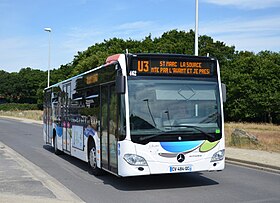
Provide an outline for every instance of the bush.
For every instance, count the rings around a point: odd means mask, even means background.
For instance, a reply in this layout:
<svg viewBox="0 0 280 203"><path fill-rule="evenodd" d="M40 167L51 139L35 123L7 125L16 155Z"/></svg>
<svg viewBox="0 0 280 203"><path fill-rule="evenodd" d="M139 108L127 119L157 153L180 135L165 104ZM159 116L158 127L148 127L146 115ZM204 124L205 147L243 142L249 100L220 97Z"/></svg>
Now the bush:
<svg viewBox="0 0 280 203"><path fill-rule="evenodd" d="M37 110L39 109L37 105L38 104L27 104L11 103L6 103L4 104L0 104L0 111L12 111L27 110Z"/></svg>

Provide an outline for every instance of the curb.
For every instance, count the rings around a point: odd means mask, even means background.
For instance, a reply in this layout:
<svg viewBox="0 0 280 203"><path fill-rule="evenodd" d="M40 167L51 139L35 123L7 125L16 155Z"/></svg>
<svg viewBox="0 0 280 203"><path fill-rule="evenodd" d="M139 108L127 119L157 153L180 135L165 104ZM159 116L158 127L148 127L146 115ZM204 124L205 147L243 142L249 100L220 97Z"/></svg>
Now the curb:
<svg viewBox="0 0 280 203"><path fill-rule="evenodd" d="M55 202L59 203L66 202L79 203L84 201L69 189L62 184L57 180L51 176L42 169L33 163L28 160L11 148L0 141L0 146L5 152L10 157L20 165L22 169L29 173L33 179L41 182L43 186L50 190L56 198L41 197L39 196L31 196L12 194L7 193L7 194L0 192L0 196L1 202L15 202L51 202Z"/></svg>
<svg viewBox="0 0 280 203"><path fill-rule="evenodd" d="M235 158L232 158L226 157L226 163L242 166L243 166L255 169L261 170L278 174L280 174L280 167L270 165L266 164L264 164L256 162L243 160Z"/></svg>

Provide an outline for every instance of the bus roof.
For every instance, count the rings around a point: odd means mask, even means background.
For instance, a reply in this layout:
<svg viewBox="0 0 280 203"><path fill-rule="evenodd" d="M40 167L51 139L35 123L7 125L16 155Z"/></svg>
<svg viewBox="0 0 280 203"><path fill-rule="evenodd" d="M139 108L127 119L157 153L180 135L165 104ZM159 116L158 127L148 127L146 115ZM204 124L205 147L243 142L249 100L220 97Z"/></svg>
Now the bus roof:
<svg viewBox="0 0 280 203"><path fill-rule="evenodd" d="M189 58L208 61L211 60L211 61L216 60L215 58L211 57L201 56L197 56L181 54L177 54L159 53L137 53L133 54L129 53L130 54L126 54L128 58L132 57L132 58L136 57L155 58L153 59L160 58L175 58L179 59L182 58L182 59L187 57L188 58ZM73 79L84 75L99 69L107 65L118 61L119 57L123 54L115 54L110 56L106 59L106 63L102 65L89 70L85 72L67 79L57 83L45 88L44 90L50 89L51 88L56 87L61 84L65 83L72 80Z"/></svg>
<svg viewBox="0 0 280 203"><path fill-rule="evenodd" d="M107 65L108 64L104 64L104 65L99 66L95 68L89 70L85 72L72 77L57 83L45 88L44 91L46 91L46 90L51 88L56 87L61 84L65 83L69 81L71 81L71 80L84 75L99 69Z"/></svg>

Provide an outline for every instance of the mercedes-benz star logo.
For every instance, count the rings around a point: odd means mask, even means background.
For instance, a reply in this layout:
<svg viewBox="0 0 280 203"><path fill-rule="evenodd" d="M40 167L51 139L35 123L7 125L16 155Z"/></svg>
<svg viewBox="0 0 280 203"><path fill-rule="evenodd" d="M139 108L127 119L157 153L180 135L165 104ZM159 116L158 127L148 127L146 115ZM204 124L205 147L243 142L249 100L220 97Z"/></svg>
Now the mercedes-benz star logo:
<svg viewBox="0 0 280 203"><path fill-rule="evenodd" d="M185 160L185 156L182 154L178 154L177 159L178 162L181 163Z"/></svg>

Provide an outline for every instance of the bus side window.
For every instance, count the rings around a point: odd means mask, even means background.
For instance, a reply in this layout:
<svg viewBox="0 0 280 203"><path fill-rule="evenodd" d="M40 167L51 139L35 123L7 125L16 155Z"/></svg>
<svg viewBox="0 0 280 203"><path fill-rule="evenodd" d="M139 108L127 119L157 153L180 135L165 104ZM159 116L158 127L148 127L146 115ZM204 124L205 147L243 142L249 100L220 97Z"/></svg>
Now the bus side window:
<svg viewBox="0 0 280 203"><path fill-rule="evenodd" d="M83 104L80 110L80 112L81 116L85 118L86 126L87 127L94 129L94 131L99 132L100 130L100 116L99 109L100 101L99 92L97 91L94 92L90 91L91 92L86 92L86 95L84 99L83 100ZM99 137L99 133L97 133L98 135Z"/></svg>

